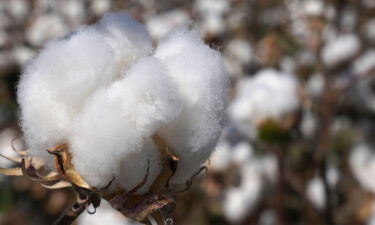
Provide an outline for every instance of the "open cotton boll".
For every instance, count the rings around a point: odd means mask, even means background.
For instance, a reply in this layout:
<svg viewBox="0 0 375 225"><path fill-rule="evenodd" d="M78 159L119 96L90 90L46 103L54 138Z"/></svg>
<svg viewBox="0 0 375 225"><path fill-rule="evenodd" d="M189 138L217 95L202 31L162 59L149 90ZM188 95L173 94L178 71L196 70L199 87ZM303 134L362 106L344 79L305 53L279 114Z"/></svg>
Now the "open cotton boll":
<svg viewBox="0 0 375 225"><path fill-rule="evenodd" d="M107 87L100 89L89 98L75 121L71 139L71 145L72 161L76 169L92 187L105 187L113 177L117 180L121 176L127 177L126 184L137 184L141 182L146 173L148 157L150 162L150 168L154 170L147 179L153 180L160 171L159 160L156 161L158 152L150 153L154 146L145 147L145 139L151 137L158 128L176 118L181 109L180 101L170 78L166 76L164 67L158 60L152 57L148 57L141 60L131 67L124 77ZM131 173L129 175L122 173Z"/></svg>
<svg viewBox="0 0 375 225"><path fill-rule="evenodd" d="M183 107L181 112L177 118L169 124L158 131L160 135L166 142L176 156L180 158L176 173L172 179L172 183L183 183L188 179L196 172L204 161L209 157L216 145L222 129L223 115L227 100L228 92L228 76L224 67L223 61L219 53L204 44L195 31L184 29L178 29L168 34L159 44L154 54L157 58L161 59L167 70L168 76L172 78L175 83L178 90L178 94L182 97Z"/></svg>
<svg viewBox="0 0 375 225"><path fill-rule="evenodd" d="M229 115L242 132L251 136L255 135L256 131L255 129L256 123L262 120L271 118L276 120L279 119L286 114L295 110L299 104L299 100L297 94L297 86L298 84L294 76L277 71L273 69L264 69L256 74L253 78L246 79L237 91L237 95L229 108Z"/></svg>

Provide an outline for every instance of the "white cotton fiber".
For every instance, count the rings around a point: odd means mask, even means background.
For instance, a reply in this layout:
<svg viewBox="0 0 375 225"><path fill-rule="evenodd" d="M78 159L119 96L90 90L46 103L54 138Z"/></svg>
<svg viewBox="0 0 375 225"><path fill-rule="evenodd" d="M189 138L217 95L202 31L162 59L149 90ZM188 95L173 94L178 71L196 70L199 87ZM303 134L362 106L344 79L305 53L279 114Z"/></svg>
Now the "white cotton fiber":
<svg viewBox="0 0 375 225"><path fill-rule="evenodd" d="M113 73L121 73L138 58L145 56L150 54L152 50L152 41L150 35L143 25L136 21L131 19L127 14L121 13L109 13L104 16L97 26L98 31L103 35L107 43L112 47L115 60L114 59L115 67Z"/></svg>
<svg viewBox="0 0 375 225"><path fill-rule="evenodd" d="M105 224L116 225L141 225L141 223L138 223L134 221L132 221L123 216L121 213L116 210L112 208L108 202L102 199L100 207L96 209L96 213L95 214L91 214L85 211L82 214L77 220L77 225L101 225Z"/></svg>
<svg viewBox="0 0 375 225"><path fill-rule="evenodd" d="M151 42L149 36L143 27L138 23L133 21L124 14L110 14L102 19L99 25L85 26L63 39L49 42L37 58L32 61L26 68L21 78L18 88L18 100L21 106L21 121L25 139L33 154L46 158L47 154L45 150L54 146L65 142L69 139L72 119L80 110L85 100L99 87L107 85L120 77L122 71L138 57L148 54L151 47ZM128 54L120 53L123 51Z"/></svg>
<svg viewBox="0 0 375 225"><path fill-rule="evenodd" d="M150 168L147 181L139 193L146 192L160 173L162 165L160 152L151 137L156 133L163 138L172 152L180 158L177 171L171 183L185 183L209 157L215 147L223 126L223 115L227 100L228 90L228 78L220 54L205 45L196 32L184 29L176 30L165 36L153 54L150 35L142 25L122 13L109 13L98 24L83 27L63 39L50 42L26 68L22 75L18 88L18 99L21 106L21 123L25 140L32 156L39 156L47 162L52 162L52 157L45 150L64 143L68 144L74 168L90 186L97 188L104 187L115 177L111 189L131 189L141 182L145 176L148 164Z"/></svg>
<svg viewBox="0 0 375 225"><path fill-rule="evenodd" d="M105 82L112 74L107 74L108 66L114 58L110 48L105 42L100 34L94 29L87 28L81 30L67 38L51 42L45 47L38 57L29 64L22 75L18 88L18 100L21 106L21 121L25 140L33 154L40 155L46 155L46 149L65 142L68 137L72 116L79 111L81 105L90 93Z"/></svg>
<svg viewBox="0 0 375 225"><path fill-rule="evenodd" d="M273 69L264 69L259 72L253 77L245 80L237 91L237 95L229 108L229 114L232 119L243 132L251 136L254 134L256 125L259 121L270 118L278 120L287 113L291 112L297 108L299 104L299 100L297 94L297 90L298 84L296 78L292 75L277 71Z"/></svg>
<svg viewBox="0 0 375 225"><path fill-rule="evenodd" d="M127 184L136 184L140 182L145 174L147 163L147 157L141 157L137 154L150 154L142 150L144 146L144 140L152 136L158 128L173 120L181 109L179 98L169 77L166 76L164 67L157 59L150 57L141 60L131 67L124 77L112 84L107 88L102 88L89 98L74 123L71 144L71 151L74 156L73 163L76 169L93 187L104 186L112 179L113 175L117 178L123 173L131 173L131 177L125 174ZM150 159L151 167L160 168L160 166L153 165L161 162ZM153 171L157 175L159 171ZM122 169L118 168L121 163Z"/></svg>
<svg viewBox="0 0 375 225"><path fill-rule="evenodd" d="M185 29L178 29L168 34L159 44L154 55L161 60L166 67L169 75L176 84L180 96L182 97L183 107L182 111L177 118L165 127L158 131L161 136L168 144L172 152L180 158L177 171L172 180L173 183L183 183L192 176L199 168L202 163L207 160L215 147L222 129L223 115L227 100L228 92L227 88L228 84L228 76L224 67L220 53L208 47L198 36L196 32Z"/></svg>

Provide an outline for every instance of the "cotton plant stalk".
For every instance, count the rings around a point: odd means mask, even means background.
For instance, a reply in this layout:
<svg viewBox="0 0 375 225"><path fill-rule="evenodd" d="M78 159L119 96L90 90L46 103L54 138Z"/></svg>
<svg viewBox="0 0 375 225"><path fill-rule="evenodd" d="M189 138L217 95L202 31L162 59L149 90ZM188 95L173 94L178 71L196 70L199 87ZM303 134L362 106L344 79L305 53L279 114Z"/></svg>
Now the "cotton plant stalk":
<svg viewBox="0 0 375 225"><path fill-rule="evenodd" d="M194 177L203 169L202 165L208 159L215 147L223 126L223 115L227 104L228 88L228 77L220 53L207 46L193 29L179 28L171 31L158 41L157 47L153 47L151 38L144 26L122 13L111 13L104 16L97 24L82 27L76 31L60 39L49 41L37 56L24 68L19 82L17 95L20 106L20 122L27 147L27 151L17 151L21 158L9 158L21 166L14 168L0 170L5 175L26 176L48 188L73 187L77 194L77 201L56 224L70 224L84 210L91 205L95 208L99 206L101 198L105 198L111 206L126 216L138 221L148 220L155 222L151 217L161 210L165 212L173 208L174 204L173 194L188 189Z"/></svg>

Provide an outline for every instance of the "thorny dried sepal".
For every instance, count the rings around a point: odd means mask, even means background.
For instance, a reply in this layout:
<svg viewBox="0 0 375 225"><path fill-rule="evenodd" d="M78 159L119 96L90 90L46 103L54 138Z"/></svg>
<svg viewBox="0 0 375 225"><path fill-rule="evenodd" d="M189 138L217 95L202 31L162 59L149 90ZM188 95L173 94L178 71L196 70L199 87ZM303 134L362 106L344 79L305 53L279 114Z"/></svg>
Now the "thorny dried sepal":
<svg viewBox="0 0 375 225"><path fill-rule="evenodd" d="M56 221L55 225L64 225L71 224L85 209L92 214L96 212L96 208L100 206L101 198L105 198L113 207L127 217L137 221L147 223L150 217L157 218L163 224L173 224L173 220L169 217L165 217L175 209L175 201L172 194L180 193L188 190L191 186L194 178L200 173L208 168L203 167L186 182L186 187L181 190L174 190L170 186L170 180L176 172L179 158L172 154L166 142L156 134L152 138L162 157L163 167L161 172L152 185L148 193L140 195L136 192L145 185L150 171L150 163L149 159L146 173L141 182L136 185L133 189L127 191L111 192L108 189L116 178L114 177L104 188L97 188L91 187L75 169L71 161L71 155L67 144L61 144L47 150L50 154L54 155L54 166L56 171L47 170L46 168L37 158L28 156L24 151L19 151L12 147L20 156L19 158L15 157L0 156L19 164L19 167L6 169L0 168L0 174L11 176L24 176L33 181L38 182L44 187L51 189L57 189L61 188L72 187L77 194L75 203ZM93 211L89 210L89 206L93 206Z"/></svg>

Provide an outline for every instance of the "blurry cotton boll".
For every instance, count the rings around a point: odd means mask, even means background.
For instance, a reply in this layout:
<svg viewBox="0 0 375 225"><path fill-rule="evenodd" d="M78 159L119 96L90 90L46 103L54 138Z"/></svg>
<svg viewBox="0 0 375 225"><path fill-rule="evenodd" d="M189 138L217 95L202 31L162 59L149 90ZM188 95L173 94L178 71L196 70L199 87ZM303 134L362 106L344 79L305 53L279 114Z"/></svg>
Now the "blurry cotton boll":
<svg viewBox="0 0 375 225"><path fill-rule="evenodd" d="M375 70L375 50L368 50L355 61L354 66L354 73L358 75L365 75L371 73L371 71Z"/></svg>
<svg viewBox="0 0 375 225"><path fill-rule="evenodd" d="M90 8L92 12L96 15L100 15L110 10L111 6L111 0L91 0Z"/></svg>
<svg viewBox="0 0 375 225"><path fill-rule="evenodd" d="M122 13L111 13L106 15L96 24L83 27L62 39L50 41L37 57L25 67L18 88L18 100L21 106L21 123L25 141L30 149L29 154L41 158L51 167L53 157L44 150L65 144L71 155L71 163L75 170L90 187L99 188L111 183L111 190L130 190L147 178L138 193L146 193L161 173L163 161L161 142L165 143L172 154L179 158L176 172L172 178L171 184L183 184L197 172L215 148L223 127L223 116L228 96L228 78L220 53L208 47L199 37L196 31L181 28L170 32L159 43L153 52L150 35L144 26Z"/></svg>
<svg viewBox="0 0 375 225"><path fill-rule="evenodd" d="M261 174L255 166L249 163L241 168L241 182L239 187L231 188L226 192L223 204L223 209L225 217L230 221L234 223L238 223L245 219L248 214L256 207L259 201L263 187L263 182Z"/></svg>
<svg viewBox="0 0 375 225"><path fill-rule="evenodd" d="M13 48L12 52L13 54L13 60L19 65L25 65L30 59L34 57L35 53L36 52L32 49L25 46L16 46L18 47Z"/></svg>
<svg viewBox="0 0 375 225"><path fill-rule="evenodd" d="M70 25L74 27L78 26L80 24L84 21L86 14L85 6L83 1L69 0L65 0L67 1L60 1L57 6L65 16L68 20Z"/></svg>
<svg viewBox="0 0 375 225"><path fill-rule="evenodd" d="M230 10L230 1L228 0L196 0L194 4L195 10L199 12L200 14L204 16L212 14L221 15L222 15L226 13Z"/></svg>
<svg viewBox="0 0 375 225"><path fill-rule="evenodd" d="M203 35L210 36L215 36L220 34L224 31L225 27L225 23L224 16L230 9L230 2L227 0L196 0L194 3L194 10L199 14L201 19L200 30Z"/></svg>
<svg viewBox="0 0 375 225"><path fill-rule="evenodd" d="M29 6L30 8L29 1L25 0L12 0L10 1L6 1L7 6L7 10L11 15L14 18L18 21L21 21L26 18L29 12Z"/></svg>
<svg viewBox="0 0 375 225"><path fill-rule="evenodd" d="M228 55L239 61L243 64L249 63L253 58L253 50L251 45L249 41L241 39L234 39L229 42L227 47L226 50Z"/></svg>
<svg viewBox="0 0 375 225"><path fill-rule="evenodd" d="M27 39L32 45L36 46L40 46L48 40L54 38L61 37L66 34L69 30L69 29L68 25L64 22L63 18L57 14L51 14L43 14L37 17L28 28L27 31Z"/></svg>
<svg viewBox="0 0 375 225"><path fill-rule="evenodd" d="M301 131L304 136L308 138L312 138L314 135L317 129L317 121L318 121L316 117L311 111L307 110L303 113L303 116L300 127Z"/></svg>
<svg viewBox="0 0 375 225"><path fill-rule="evenodd" d="M373 179L373 175L375 172L375 153L374 153L372 148L366 144L363 143L358 145L353 148L350 157L350 165L353 172L355 176L358 181L364 188L373 193L375 193L375 180Z"/></svg>
<svg viewBox="0 0 375 225"><path fill-rule="evenodd" d="M297 95L297 91L298 83L294 76L277 71L273 69L264 69L256 74L254 77L244 80L243 84L238 88L236 97L229 108L229 114L231 118L242 132L248 136L252 136L256 135L256 127L261 121L269 119L279 120L280 119L287 114L296 110L299 104L299 99Z"/></svg>
<svg viewBox="0 0 375 225"><path fill-rule="evenodd" d="M125 217L120 213L109 205L107 201L103 200L102 201L100 206L101 207L97 209L95 214L89 214L88 212L84 212L78 219L77 221L77 225L101 225L105 224L116 225L141 225L141 224L130 220Z"/></svg>
<svg viewBox="0 0 375 225"><path fill-rule="evenodd" d="M239 142L233 149L233 153L232 159L233 157L233 162L238 165L241 165L250 160L253 156L253 149L251 145L249 143L245 142Z"/></svg>
<svg viewBox="0 0 375 225"><path fill-rule="evenodd" d="M326 200L324 188L324 185L322 179L316 176L308 182L306 191L309 199L317 209L321 210L325 208Z"/></svg>
<svg viewBox="0 0 375 225"><path fill-rule="evenodd" d="M350 59L355 55L357 54L360 49L360 42L357 35L353 34L343 34L345 35L340 35L328 41L325 45L322 50L322 54L321 56L324 62L327 66L332 67L344 62Z"/></svg>
<svg viewBox="0 0 375 225"><path fill-rule="evenodd" d="M305 15L314 16L319 16L323 14L324 10L324 2L320 0L308 0L303 2L303 11Z"/></svg>
<svg viewBox="0 0 375 225"><path fill-rule="evenodd" d="M216 171L223 171L225 170L231 165L232 161L232 151L231 147L229 143L223 140L218 143L218 145L215 151L210 159L211 160L210 167L211 168Z"/></svg>
<svg viewBox="0 0 375 225"><path fill-rule="evenodd" d="M310 76L307 82L307 94L313 97L317 97L321 95L325 84L325 80L322 74L312 74L314 75Z"/></svg>
<svg viewBox="0 0 375 225"><path fill-rule="evenodd" d="M186 11L177 9L163 14L161 15L154 16L147 19L146 26L150 32L151 36L156 40L160 39L163 35L164 36L170 31L174 28L178 26L185 25L189 23L190 18Z"/></svg>
<svg viewBox="0 0 375 225"><path fill-rule="evenodd" d="M234 39L230 41L225 50L225 62L227 66L229 74L232 76L239 77L243 75L244 71L244 67L252 61L254 56L253 55L253 50L251 45L248 41L241 39Z"/></svg>

